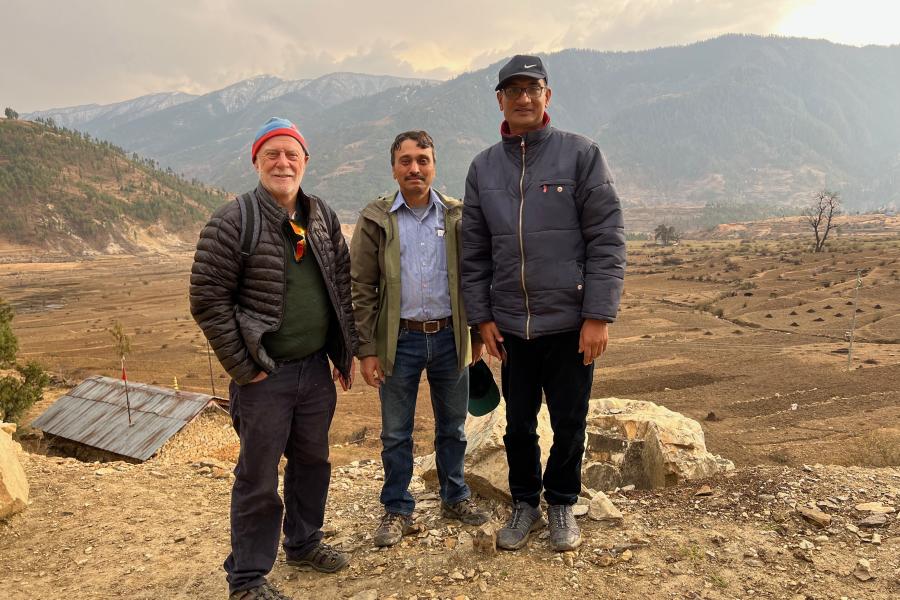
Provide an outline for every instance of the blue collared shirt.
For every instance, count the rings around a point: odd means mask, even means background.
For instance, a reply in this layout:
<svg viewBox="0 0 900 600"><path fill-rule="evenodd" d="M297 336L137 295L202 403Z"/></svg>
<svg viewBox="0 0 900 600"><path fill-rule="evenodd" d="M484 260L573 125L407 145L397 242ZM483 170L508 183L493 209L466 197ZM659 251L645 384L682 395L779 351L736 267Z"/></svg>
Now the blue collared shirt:
<svg viewBox="0 0 900 600"><path fill-rule="evenodd" d="M420 217L407 205L402 193L398 191L390 212L396 212L399 226L401 277L401 318L410 320L423 321L441 319L451 315L451 311L444 224L444 213L446 209L438 194L432 189L424 214Z"/></svg>

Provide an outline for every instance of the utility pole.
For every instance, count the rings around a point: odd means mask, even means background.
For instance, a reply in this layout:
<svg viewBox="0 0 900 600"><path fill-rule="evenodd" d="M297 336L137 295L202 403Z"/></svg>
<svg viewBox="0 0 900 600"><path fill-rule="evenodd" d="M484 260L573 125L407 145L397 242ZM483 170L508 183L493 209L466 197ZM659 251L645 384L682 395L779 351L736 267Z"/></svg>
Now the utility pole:
<svg viewBox="0 0 900 600"><path fill-rule="evenodd" d="M853 342L855 326L855 322L857 311L858 295L861 284L861 271L857 269L857 275L852 314L850 335L848 353L848 365L847 363L848 372L852 367L852 354Z"/></svg>

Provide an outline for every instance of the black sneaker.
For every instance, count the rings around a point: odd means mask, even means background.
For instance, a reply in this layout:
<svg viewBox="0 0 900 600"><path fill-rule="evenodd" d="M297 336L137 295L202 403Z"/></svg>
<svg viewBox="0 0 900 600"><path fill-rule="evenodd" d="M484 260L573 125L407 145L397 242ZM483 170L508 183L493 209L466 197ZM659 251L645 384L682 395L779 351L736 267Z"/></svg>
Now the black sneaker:
<svg viewBox="0 0 900 600"><path fill-rule="evenodd" d="M497 547L508 550L518 550L526 544L529 533L545 526L546 522L539 507L534 507L523 500L515 503L509 520L504 527L497 532Z"/></svg>
<svg viewBox="0 0 900 600"><path fill-rule="evenodd" d="M414 532L415 528L412 525L412 517L408 515L404 515L397 513L386 512L382 518L374 536L374 542L375 546L380 547L392 546L400 541L403 536Z"/></svg>
<svg viewBox="0 0 900 600"><path fill-rule="evenodd" d="M250 589L232 592L229 596L229 600L292 600L290 597L283 594L270 583L265 582L261 585Z"/></svg>
<svg viewBox="0 0 900 600"><path fill-rule="evenodd" d="M472 525L481 525L490 520L490 514L486 511L481 510L471 498L466 498L453 504L449 504L442 502L442 516L446 518L458 520L465 524Z"/></svg>
<svg viewBox="0 0 900 600"><path fill-rule="evenodd" d="M550 505L548 508L548 516L550 528L550 542L553 549L559 552L574 550L580 546L582 542L580 529L576 522L572 507L569 505Z"/></svg>
<svg viewBox="0 0 900 600"><path fill-rule="evenodd" d="M317 571L325 573L333 573L346 567L350 561L349 556L345 553L337 550L331 546L323 542L319 542L317 546L304 555L296 557L287 556L286 563L291 566L301 568L309 567Z"/></svg>

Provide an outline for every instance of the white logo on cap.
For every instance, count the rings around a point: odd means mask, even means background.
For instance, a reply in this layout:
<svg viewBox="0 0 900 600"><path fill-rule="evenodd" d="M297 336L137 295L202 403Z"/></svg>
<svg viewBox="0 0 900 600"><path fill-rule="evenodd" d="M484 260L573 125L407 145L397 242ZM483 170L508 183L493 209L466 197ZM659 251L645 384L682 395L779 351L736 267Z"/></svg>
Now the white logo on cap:
<svg viewBox="0 0 900 600"><path fill-rule="evenodd" d="M525 64L523 68L527 69L536 67L538 65L536 64L529 65Z"/></svg>

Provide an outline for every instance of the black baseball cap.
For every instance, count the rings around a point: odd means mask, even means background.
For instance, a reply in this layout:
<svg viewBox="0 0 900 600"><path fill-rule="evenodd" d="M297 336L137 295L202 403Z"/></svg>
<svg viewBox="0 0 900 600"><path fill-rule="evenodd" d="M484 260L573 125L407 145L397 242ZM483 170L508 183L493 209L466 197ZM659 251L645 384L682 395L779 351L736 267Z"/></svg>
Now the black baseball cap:
<svg viewBox="0 0 900 600"><path fill-rule="evenodd" d="M498 406L500 399L500 393L490 369L482 359L469 367L469 395L468 412L476 417L488 414Z"/></svg>
<svg viewBox="0 0 900 600"><path fill-rule="evenodd" d="M499 76L499 81L495 89L497 91L501 90L507 80L519 76L524 76L536 79L541 79L548 80L547 72L540 58L536 56L526 55L516 55L500 69Z"/></svg>

